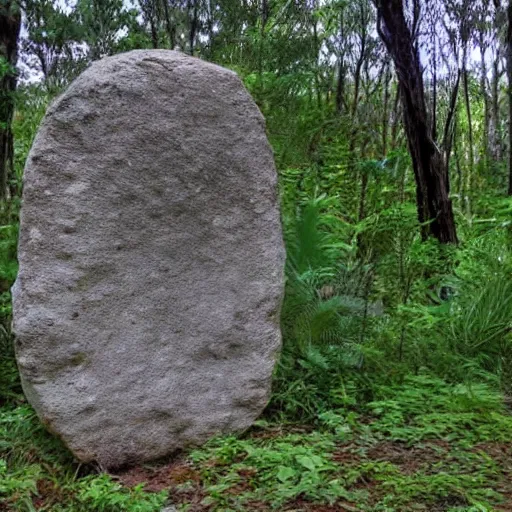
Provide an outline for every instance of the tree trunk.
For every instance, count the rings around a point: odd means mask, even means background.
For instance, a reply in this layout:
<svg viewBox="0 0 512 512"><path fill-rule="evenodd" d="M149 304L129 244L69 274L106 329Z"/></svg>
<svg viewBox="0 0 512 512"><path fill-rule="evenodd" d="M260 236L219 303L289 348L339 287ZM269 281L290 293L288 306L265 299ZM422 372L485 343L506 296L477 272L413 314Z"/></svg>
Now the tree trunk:
<svg viewBox="0 0 512 512"><path fill-rule="evenodd" d="M422 237L434 236L442 243L458 243L451 201L449 197L449 184L448 173L439 150L433 140L428 121L423 80L418 52L405 18L402 0L376 0L378 15L378 31L395 64L399 82L404 115L404 123L416 181L418 216L421 226Z"/></svg>
<svg viewBox="0 0 512 512"><path fill-rule="evenodd" d="M14 114L15 102L14 95L17 82L17 73L15 68L17 61L17 51L21 22L21 14L15 1L5 0L0 5L0 63L4 64L0 69L0 199L5 199L8 194L8 181L14 181L14 155L12 127L12 122ZM11 189L11 194L17 193L15 189Z"/></svg>
<svg viewBox="0 0 512 512"><path fill-rule="evenodd" d="M343 112L343 108L345 104L345 71L343 62L340 59L340 63L338 69L337 81L336 92L336 111L339 115Z"/></svg>
<svg viewBox="0 0 512 512"><path fill-rule="evenodd" d="M432 62L433 66L432 81L432 108L431 131L433 140L437 140L437 63L436 46L436 42L434 38L433 43L433 57Z"/></svg>
<svg viewBox="0 0 512 512"><path fill-rule="evenodd" d="M261 0L260 7L260 36L258 56L258 85L259 101L263 103L264 84L263 80L264 68L264 55L266 52L266 26L270 16L270 6L269 4L270 0Z"/></svg>
<svg viewBox="0 0 512 512"><path fill-rule="evenodd" d="M399 129L399 123L400 113L399 115L400 107L400 86L399 82L396 86L396 90L394 99L393 104L392 118L391 137L391 149L394 150L397 148Z"/></svg>
<svg viewBox="0 0 512 512"><path fill-rule="evenodd" d="M456 81L451 94L449 107L444 131L443 142L443 146L445 163L445 167L449 173L452 147L454 138L455 124L454 122L457 109L457 101L461 75L461 70L458 70Z"/></svg>
<svg viewBox="0 0 512 512"><path fill-rule="evenodd" d="M506 42L507 54L507 67L508 89L509 117L509 146L508 151L509 173L508 195L512 196L512 0L509 0L507 11L508 21Z"/></svg>
<svg viewBox="0 0 512 512"><path fill-rule="evenodd" d="M198 0L189 0L188 5L189 27L189 47L190 55L194 56L195 45L195 41L197 33L199 19L198 16Z"/></svg>
<svg viewBox="0 0 512 512"><path fill-rule="evenodd" d="M174 49L176 45L176 30L174 26L169 4L169 0L162 0L166 25L166 30L168 35L169 41L169 45L170 49Z"/></svg>
<svg viewBox="0 0 512 512"><path fill-rule="evenodd" d="M356 64L354 75L354 93L351 111L352 120L353 118L354 120L359 99L359 95L361 76L361 71L366 57L367 39L367 34L366 17L365 8L362 1L359 5L360 11L360 29L361 31L359 35L360 41L360 52Z"/></svg>
<svg viewBox="0 0 512 512"><path fill-rule="evenodd" d="M386 157L388 150L388 136L389 114L390 92L390 88L392 76L390 66L387 64L384 82L384 94L383 105L382 128L382 158Z"/></svg>
<svg viewBox="0 0 512 512"><path fill-rule="evenodd" d="M342 112L345 105L346 107L345 98L345 75L346 71L345 66L345 50L342 48L339 57L339 63L337 80L336 95L336 112L340 115ZM343 6L340 16L340 26L339 35L343 48L344 34L344 17Z"/></svg>
<svg viewBox="0 0 512 512"><path fill-rule="evenodd" d="M206 25L208 36L208 48L209 60L214 60L214 18L212 0L207 0L207 16Z"/></svg>
<svg viewBox="0 0 512 512"><path fill-rule="evenodd" d="M318 32L318 22L316 16L317 0L313 0L311 13L312 23L313 40L313 44L315 55L314 85L316 90L317 105L318 109L321 109L322 103L320 73L319 60L321 47L321 43Z"/></svg>
<svg viewBox="0 0 512 512"><path fill-rule="evenodd" d="M480 64L481 69L480 80L480 93L484 102L484 115L483 138L482 154L484 161L486 171L490 160L489 149L490 118L489 95L487 91L487 66L485 54L487 48L484 37L484 32L481 30L479 43L480 49L480 55L481 59Z"/></svg>
<svg viewBox="0 0 512 512"><path fill-rule="evenodd" d="M490 136L491 144L491 150L492 158L496 161L500 161L502 158L502 138L500 126L500 111L499 98L500 94L499 85L500 79L502 74L500 70L500 64L501 58L499 48L498 48L496 57L493 63L492 88L491 113L491 132Z"/></svg>
<svg viewBox="0 0 512 512"><path fill-rule="evenodd" d="M460 153L458 146L458 138L459 124L458 113L456 110L454 121L454 127L453 146L455 161L457 176L456 188L459 199L459 208L462 208L464 204L464 182L462 173L462 169Z"/></svg>
<svg viewBox="0 0 512 512"><path fill-rule="evenodd" d="M467 190L466 188L467 195L466 206L468 215L470 213L471 205L471 190L472 188L471 183L473 178L474 164L475 160L474 155L474 143L473 128L471 107L469 89L469 78L467 68L467 44L463 51L463 83L465 107L468 124L468 134L469 164L466 174L467 180Z"/></svg>

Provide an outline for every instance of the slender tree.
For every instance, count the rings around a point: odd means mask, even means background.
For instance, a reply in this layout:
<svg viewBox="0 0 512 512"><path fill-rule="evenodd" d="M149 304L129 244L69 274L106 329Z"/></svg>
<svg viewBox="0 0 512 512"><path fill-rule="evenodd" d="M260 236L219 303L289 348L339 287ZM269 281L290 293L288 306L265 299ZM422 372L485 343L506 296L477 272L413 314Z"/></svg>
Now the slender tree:
<svg viewBox="0 0 512 512"><path fill-rule="evenodd" d="M189 28L188 34L189 50L190 55L194 55L196 39L197 35L199 31L199 0L187 0L187 5Z"/></svg>
<svg viewBox="0 0 512 512"><path fill-rule="evenodd" d="M78 0L76 10L80 20L81 32L80 36L86 41L89 48L89 59L96 60L115 52L118 35L125 27L126 23L127 13L124 7L122 0Z"/></svg>
<svg viewBox="0 0 512 512"><path fill-rule="evenodd" d="M84 37L84 33L77 22L78 16L74 13L68 13L58 3L51 0L24 0L22 4L24 15L24 23L25 33L23 37L21 46L26 62L42 76L47 88L58 90L76 75L77 68L81 68L81 61L85 56L80 47Z"/></svg>
<svg viewBox="0 0 512 512"><path fill-rule="evenodd" d="M174 49L176 45L176 28L175 23L173 17L173 13L174 5L169 5L169 0L162 0L162 4L164 13L166 30L168 36L170 49Z"/></svg>
<svg viewBox="0 0 512 512"><path fill-rule="evenodd" d="M156 50L159 46L159 37L158 33L159 23L159 12L157 0L140 0L140 7L142 12L142 16L145 22L149 25L150 29L152 46Z"/></svg>
<svg viewBox="0 0 512 512"><path fill-rule="evenodd" d="M14 96L17 80L16 65L17 61L18 41L21 23L21 17L19 5L15 1L7 0L0 0L0 198L5 199L9 191L8 187L9 179L13 174L13 157L14 153L13 146L13 136L11 127L14 113L15 101Z"/></svg>
<svg viewBox="0 0 512 512"><path fill-rule="evenodd" d="M508 159L509 175L508 194L512 197L512 0L509 0L507 8L507 15L508 21L506 38L507 60L508 93L509 115L509 146Z"/></svg>
<svg viewBox="0 0 512 512"><path fill-rule="evenodd" d="M336 90L336 112L341 113L346 105L345 91L346 81L346 72L347 74L345 58L346 51L345 28L345 5L342 3L339 24L339 31L338 35L339 41L338 45L339 49L338 64Z"/></svg>
<svg viewBox="0 0 512 512"><path fill-rule="evenodd" d="M403 0L376 0L378 19L378 32L394 62L400 87L405 129L412 159L416 183L418 215L422 228L422 236L426 238L431 235L435 237L442 243L458 243L451 201L449 197L449 185L448 170L444 164L441 153L433 139L427 113L423 79L418 50L413 37L417 27L416 20L412 29L408 26L404 11ZM416 12L419 7L419 2L415 2L415 13L414 20L418 19Z"/></svg>

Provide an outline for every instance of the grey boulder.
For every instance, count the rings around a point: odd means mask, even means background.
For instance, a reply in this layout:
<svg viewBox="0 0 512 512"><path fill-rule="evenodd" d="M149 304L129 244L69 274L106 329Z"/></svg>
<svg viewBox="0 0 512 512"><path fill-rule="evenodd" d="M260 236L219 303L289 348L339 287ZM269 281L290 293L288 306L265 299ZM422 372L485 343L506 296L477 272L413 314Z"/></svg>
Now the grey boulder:
<svg viewBox="0 0 512 512"><path fill-rule="evenodd" d="M13 292L17 358L26 396L48 428L59 436L79 459L113 467L156 459L188 446L202 443L215 434L242 431L251 425L269 399L272 372L280 345L279 315L283 289L284 256L273 155L266 137L263 117L235 73L177 52L157 50L129 52L95 62L49 107L26 164L19 250L20 271Z"/></svg>

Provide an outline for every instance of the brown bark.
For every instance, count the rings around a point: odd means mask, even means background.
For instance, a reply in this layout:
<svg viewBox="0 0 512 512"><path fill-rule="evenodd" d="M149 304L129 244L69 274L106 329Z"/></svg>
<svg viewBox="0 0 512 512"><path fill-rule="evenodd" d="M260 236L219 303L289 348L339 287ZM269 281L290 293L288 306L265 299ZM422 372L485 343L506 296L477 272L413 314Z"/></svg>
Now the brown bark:
<svg viewBox="0 0 512 512"><path fill-rule="evenodd" d="M443 243L457 243L456 230L451 201L449 197L449 182L447 169L444 165L442 156L433 139L428 120L423 80L418 52L405 18L402 0L376 0L379 34L394 61L399 81L403 108L405 130L407 135L416 182L418 215L423 239L433 236Z"/></svg>
<svg viewBox="0 0 512 512"><path fill-rule="evenodd" d="M12 126L15 104L14 95L17 83L17 75L15 67L17 62L18 41L21 23L21 16L19 7L15 1L5 0L0 3L0 62L5 63L5 70L0 67L0 199L6 199L8 192L8 184L10 180L14 182L14 155ZM10 188L11 195L16 193L15 188Z"/></svg>

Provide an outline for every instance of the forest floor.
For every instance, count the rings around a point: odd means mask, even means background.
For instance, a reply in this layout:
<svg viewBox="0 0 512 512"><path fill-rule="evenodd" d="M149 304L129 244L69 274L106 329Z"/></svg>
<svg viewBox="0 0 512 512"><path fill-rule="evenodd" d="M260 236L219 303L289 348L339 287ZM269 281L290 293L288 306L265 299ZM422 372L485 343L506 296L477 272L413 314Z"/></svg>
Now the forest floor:
<svg viewBox="0 0 512 512"><path fill-rule="evenodd" d="M147 491L170 490L171 501L182 510L197 512L216 510L229 511L257 511L280 510L290 512L397 511L512 511L512 446L508 443L480 443L464 448L453 446L448 441L434 440L409 444L398 441L381 441L371 444L365 438L346 443L335 443L331 457L324 459L302 454L298 470L279 467L281 474L267 479L264 475L270 468L259 468L256 461L247 462L248 452L240 454L234 461L235 467L213 457L204 464L194 464L185 459L155 468L136 468L118 477L124 485L132 486L144 482ZM250 445L264 449L265 445L294 445L303 454L313 450L311 444L322 435L317 433L301 434L297 431L286 434L276 431L265 436L250 437L246 442ZM300 482L289 480L293 474L299 474ZM286 497L298 494L298 487L303 488L299 496L290 499Z"/></svg>
<svg viewBox="0 0 512 512"><path fill-rule="evenodd" d="M0 510L146 512L162 510L166 503L173 504L178 511L285 511L289 512L380 511L464 511L469 512L512 511L512 412L504 405L502 397L484 385L450 386L432 377L411 377L399 386L383 389L378 399L356 409L351 406L320 414L314 425L299 426L262 419L246 435L216 438L202 448L186 453L169 463L139 467L109 475L76 465L64 449L42 430L30 408L24 404L4 405L0 410Z"/></svg>

